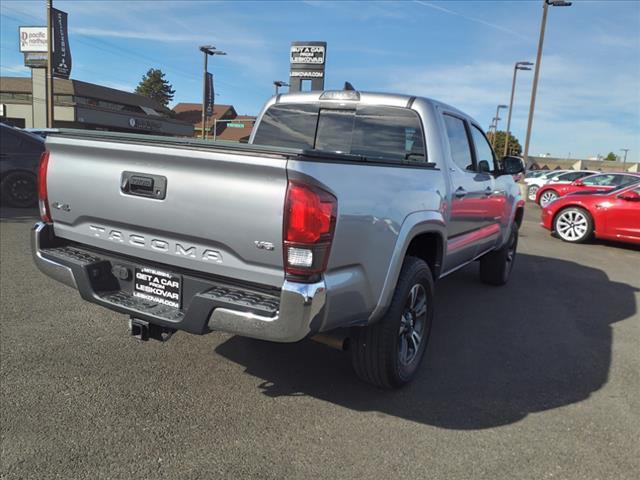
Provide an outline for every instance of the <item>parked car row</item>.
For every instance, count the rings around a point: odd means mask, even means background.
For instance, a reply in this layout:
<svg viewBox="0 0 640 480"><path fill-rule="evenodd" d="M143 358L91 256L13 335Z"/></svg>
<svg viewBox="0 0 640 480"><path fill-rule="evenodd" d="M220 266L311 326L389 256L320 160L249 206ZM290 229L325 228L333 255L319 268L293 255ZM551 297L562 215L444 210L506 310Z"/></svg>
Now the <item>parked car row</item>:
<svg viewBox="0 0 640 480"><path fill-rule="evenodd" d="M640 175L635 175L635 182L621 185L605 191L596 189L587 186L578 191L570 193L549 203L542 208L541 221L543 227L553 232L564 241L575 243L585 242L593 237L636 244L640 245ZM613 174L602 174L609 176Z"/></svg>
<svg viewBox="0 0 640 480"><path fill-rule="evenodd" d="M35 206L37 202L37 189L36 191L38 165L41 154L45 150L44 139L40 136L0 123L0 192L2 200L2 204L14 207L28 207Z"/></svg>
<svg viewBox="0 0 640 480"><path fill-rule="evenodd" d="M530 201L536 201L536 197L540 188L550 183L557 184L566 184L587 176L597 173L596 171L584 170L555 170L551 171L548 171L536 176L532 176L524 179L524 181L527 186L526 192L527 196Z"/></svg>

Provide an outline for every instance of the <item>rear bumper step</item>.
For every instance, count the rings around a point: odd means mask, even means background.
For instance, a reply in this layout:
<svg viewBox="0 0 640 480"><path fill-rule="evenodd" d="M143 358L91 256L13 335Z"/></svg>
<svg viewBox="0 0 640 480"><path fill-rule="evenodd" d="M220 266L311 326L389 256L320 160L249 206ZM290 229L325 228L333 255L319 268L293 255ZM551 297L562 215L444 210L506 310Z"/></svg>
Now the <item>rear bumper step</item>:
<svg viewBox="0 0 640 480"><path fill-rule="evenodd" d="M133 295L133 277L120 274L141 267L156 267L152 265L116 255L97 253L78 245L71 245L62 239L56 238L51 224L39 223L33 228L32 247L34 261L42 272L59 281L78 290L83 299L154 325L199 334L204 334L216 330L266 340L282 342L295 342L315 333L322 320L326 298L326 289L323 281L312 284L305 284L285 281L280 292L268 293L194 276L177 268L167 267L182 278L182 307L178 308L138 298Z"/></svg>

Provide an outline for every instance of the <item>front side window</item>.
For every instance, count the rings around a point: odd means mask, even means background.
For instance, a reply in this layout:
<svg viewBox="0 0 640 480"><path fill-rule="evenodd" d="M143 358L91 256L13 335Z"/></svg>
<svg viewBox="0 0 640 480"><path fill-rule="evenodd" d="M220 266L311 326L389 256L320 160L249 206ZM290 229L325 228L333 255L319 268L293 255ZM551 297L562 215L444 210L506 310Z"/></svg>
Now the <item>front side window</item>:
<svg viewBox="0 0 640 480"><path fill-rule="evenodd" d="M469 141L464 123L464 121L456 117L444 114L444 119L451 152L451 157L454 163L460 168L464 170L473 170L474 168Z"/></svg>
<svg viewBox="0 0 640 480"><path fill-rule="evenodd" d="M583 182L584 185L595 186L607 186L611 185L616 175L606 174L598 175L587 178Z"/></svg>
<svg viewBox="0 0 640 480"><path fill-rule="evenodd" d="M486 173L493 172L495 169L495 163L493 151L482 131L472 124L471 131L476 150L476 159L478 167L478 171Z"/></svg>

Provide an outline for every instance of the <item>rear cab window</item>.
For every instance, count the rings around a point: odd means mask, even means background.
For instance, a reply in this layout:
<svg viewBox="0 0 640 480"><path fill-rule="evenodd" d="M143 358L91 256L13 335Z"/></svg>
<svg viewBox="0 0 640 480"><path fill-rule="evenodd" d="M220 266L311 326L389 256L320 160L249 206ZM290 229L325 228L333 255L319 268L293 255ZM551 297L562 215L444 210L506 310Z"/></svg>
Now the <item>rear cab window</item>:
<svg viewBox="0 0 640 480"><path fill-rule="evenodd" d="M419 165L428 163L424 139L424 133L420 119L416 112L408 108L396 107L360 105L355 108L335 108L318 104L284 104L271 106L264 115L254 137L253 144L319 150L362 156L370 160Z"/></svg>

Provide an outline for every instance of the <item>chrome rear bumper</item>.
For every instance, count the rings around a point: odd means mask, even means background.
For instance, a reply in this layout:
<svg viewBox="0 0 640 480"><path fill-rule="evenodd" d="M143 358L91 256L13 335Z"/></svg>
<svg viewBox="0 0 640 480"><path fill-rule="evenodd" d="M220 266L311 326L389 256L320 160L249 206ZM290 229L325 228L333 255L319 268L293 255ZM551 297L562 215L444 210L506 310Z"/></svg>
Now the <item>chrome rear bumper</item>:
<svg viewBox="0 0 640 480"><path fill-rule="evenodd" d="M295 342L317 332L322 322L326 300L326 287L324 281L308 284L285 281L279 292L267 293L258 292L254 289L223 284L216 280L204 280L199 277L191 277L189 272L179 272L196 293L183 302L184 308L180 310L143 301L131 295L131 285L110 273L114 263L129 269L145 263L106 253L98 253L78 245L67 246L63 240L55 238L52 225L38 222L34 227L31 242L34 262L43 273L60 282L78 290L82 298L110 309L165 327L201 334L214 330L275 342Z"/></svg>

